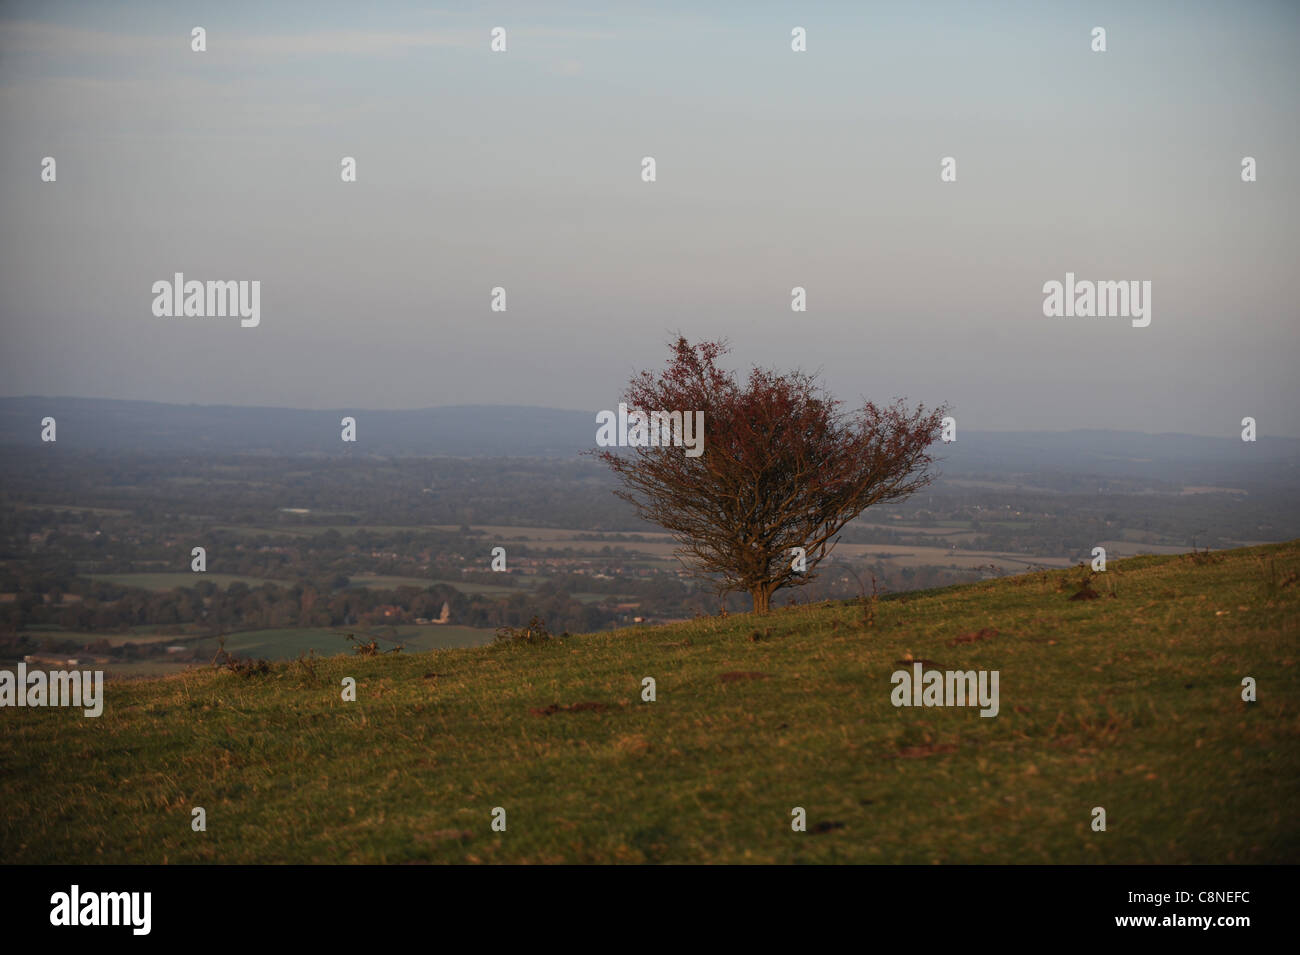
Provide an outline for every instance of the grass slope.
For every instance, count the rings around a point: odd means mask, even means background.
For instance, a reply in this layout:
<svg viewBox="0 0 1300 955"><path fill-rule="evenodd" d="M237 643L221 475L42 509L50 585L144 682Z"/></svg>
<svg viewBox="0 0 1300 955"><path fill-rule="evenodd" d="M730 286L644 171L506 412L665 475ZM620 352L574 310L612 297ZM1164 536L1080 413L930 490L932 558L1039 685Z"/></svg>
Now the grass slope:
<svg viewBox="0 0 1300 955"><path fill-rule="evenodd" d="M1039 573L881 600L869 628L858 605L835 604L582 636L538 646L520 644L318 662L316 676L290 662L258 677L206 672L110 686L104 716L88 720L67 709L7 709L0 713L0 858L7 862L1079 862L1295 862L1300 857L1295 808L1300 794L1300 679L1296 664L1300 601L1300 541L1198 557L1142 557L1113 563L1097 580L1100 600L1069 601L1079 571ZM948 669L998 669L1002 713L982 719L974 708L894 708L889 677L908 653ZM603 703L608 708L542 713L550 704ZM1258 680L1258 703L1240 700L1244 676ZM356 677L358 702L341 701L340 680ZM808 832L790 831L794 806L807 809ZM507 832L489 830L496 805L507 810ZM641 702L641 680L657 680L657 702ZM194 806L207 811L207 832L190 831ZM1107 809L1107 832L1089 828L1095 806ZM999 631L993 638L949 643L983 627ZM731 671L765 675L725 681Z"/></svg>

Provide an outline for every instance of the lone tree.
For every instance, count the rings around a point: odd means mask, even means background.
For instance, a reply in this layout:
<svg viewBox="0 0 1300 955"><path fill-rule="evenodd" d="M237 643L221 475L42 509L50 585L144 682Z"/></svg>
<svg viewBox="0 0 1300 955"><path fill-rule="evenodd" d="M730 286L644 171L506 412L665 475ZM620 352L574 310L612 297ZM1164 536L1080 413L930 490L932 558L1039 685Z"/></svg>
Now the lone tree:
<svg viewBox="0 0 1300 955"><path fill-rule="evenodd" d="M659 376L644 371L632 379L625 397L629 418L656 412L704 413L704 453L692 456L665 440L631 447L626 455L601 450L595 454L617 473L625 487L614 493L633 504L642 517L669 530L699 574L721 580L720 592L749 592L755 612L768 613L773 592L811 582L813 569L831 552L844 525L875 504L902 499L933 481L926 469L933 463L926 449L938 438L945 407L926 413L923 406L908 412L901 399L885 409L869 403L852 415L839 411L840 403L826 395L811 375L754 369L744 385L714 364L728 350L725 342L690 343L679 337L666 368ZM803 566L795 548L804 548Z"/></svg>

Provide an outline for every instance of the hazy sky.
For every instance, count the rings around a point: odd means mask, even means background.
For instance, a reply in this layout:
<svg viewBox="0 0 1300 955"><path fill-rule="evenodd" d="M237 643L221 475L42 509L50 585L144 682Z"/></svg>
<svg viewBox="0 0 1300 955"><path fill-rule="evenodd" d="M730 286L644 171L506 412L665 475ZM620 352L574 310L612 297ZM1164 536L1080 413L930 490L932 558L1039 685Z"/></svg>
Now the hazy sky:
<svg viewBox="0 0 1300 955"><path fill-rule="evenodd" d="M591 410L613 407L633 371L663 364L673 333L732 341L732 364L818 369L839 397L952 403L960 426L980 430L1089 427L1236 435L1246 414L1266 433L1300 436L1300 320L1297 303L1300 3L619 3L413 4L222 3L0 3L0 393L329 408L412 408L461 403L517 403ZM1044 318L1042 285L1070 271L1082 279L1152 281L1151 326L1135 329L1127 318ZM151 285L180 271L189 279L261 281L261 326L242 329L237 318L155 318ZM506 27L508 52L491 53L489 30ZM340 181L341 157L357 158L358 182ZM1241 182L1241 157L1257 158L1258 182ZM791 312L791 287L807 288L808 312ZM956 157L957 182L939 182L943 156ZM489 310L492 287L507 289L508 312ZM807 53L791 52L792 27L807 28ZM57 183L40 181L42 157L56 157ZM1090 51L1092 27L1107 29L1107 53ZM208 52L190 51L192 27L206 28ZM656 158L658 181L641 181L641 157Z"/></svg>

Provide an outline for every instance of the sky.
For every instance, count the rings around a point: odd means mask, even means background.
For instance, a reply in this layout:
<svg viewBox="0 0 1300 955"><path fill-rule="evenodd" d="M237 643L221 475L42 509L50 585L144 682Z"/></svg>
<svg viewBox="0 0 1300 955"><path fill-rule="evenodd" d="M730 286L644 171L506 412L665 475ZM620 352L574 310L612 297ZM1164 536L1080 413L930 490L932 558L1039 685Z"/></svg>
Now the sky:
<svg viewBox="0 0 1300 955"><path fill-rule="evenodd" d="M461 404L522 404L588 410L614 408L634 372L664 365L673 338L729 340L728 364L816 371L839 399L949 403L960 426L979 431L1097 428L1235 436L1250 415L1262 434L1300 436L1300 320L1296 293L1300 3L461 3L223 3L0 3L0 393L313 408L415 408ZM261 281L261 320L156 317L152 285L179 272L188 279ZM1151 320L1044 316L1044 284L1077 279L1151 281ZM357 182L341 181L342 157L356 158ZM191 29L206 29L207 52L191 51ZM793 287L806 288L807 312L791 311ZM956 182L940 181L942 158L956 159ZM1257 182L1241 181L1244 156L1256 158ZM506 52L492 52L490 30L506 29ZM491 311L493 287L506 289L506 312ZM807 52L791 50L793 28L806 29ZM56 182L40 178L45 156L56 158ZM657 181L642 181L645 156L655 157ZM1106 28L1106 52L1091 50L1096 26Z"/></svg>

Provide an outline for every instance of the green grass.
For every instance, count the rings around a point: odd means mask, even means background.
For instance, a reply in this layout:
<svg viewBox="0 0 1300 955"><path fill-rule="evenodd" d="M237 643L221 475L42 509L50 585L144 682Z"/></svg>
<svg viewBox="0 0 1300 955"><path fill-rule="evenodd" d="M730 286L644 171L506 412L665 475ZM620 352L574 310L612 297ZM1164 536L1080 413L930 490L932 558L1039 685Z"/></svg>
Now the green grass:
<svg viewBox="0 0 1300 955"><path fill-rule="evenodd" d="M407 651L427 651L482 646L493 642L497 631L456 625L400 625L394 628L395 634L394 639L405 647Z"/></svg>
<svg viewBox="0 0 1300 955"><path fill-rule="evenodd" d="M555 645L513 645L320 661L312 674L293 662L252 677L206 671L111 685L103 717L88 720L65 708L0 711L0 857L9 862L786 862L1251 863L1300 861L1300 670L1300 582L1269 588L1271 560L1279 583L1300 570L1300 542L1216 554L1214 558L1146 557L1111 562L1094 601L1068 601L1076 571L1038 573L880 600L870 629L855 604L829 604L569 638ZM999 669L1001 714L982 719L974 708L893 708L890 676L907 653L950 669ZM607 709L533 715L532 710L583 702L603 703ZM983 628L999 631L992 639L950 644L953 637ZM790 811L805 806L810 831L791 832ZM1243 676L1258 680L1258 703L1240 700ZM356 678L358 702L340 700L340 680ZM189 829L194 806L207 809L208 831ZM495 806L507 809L507 832L489 830ZM1089 829L1094 806L1106 808L1108 831ZM657 702L640 701L645 676L657 679ZM762 672L764 679L721 681L727 671Z"/></svg>
<svg viewBox="0 0 1300 955"><path fill-rule="evenodd" d="M119 680L145 677L154 678L178 674L188 669L191 665L163 658L123 662L114 662L103 667L106 680ZM84 660L82 669L86 668Z"/></svg>

